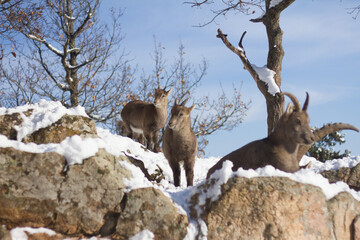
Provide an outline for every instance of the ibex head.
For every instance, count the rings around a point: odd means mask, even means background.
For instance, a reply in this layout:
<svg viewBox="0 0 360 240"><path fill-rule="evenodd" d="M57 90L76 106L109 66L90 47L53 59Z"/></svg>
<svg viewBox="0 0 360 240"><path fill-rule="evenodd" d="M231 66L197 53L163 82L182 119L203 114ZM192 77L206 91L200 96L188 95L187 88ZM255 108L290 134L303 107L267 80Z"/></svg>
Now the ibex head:
<svg viewBox="0 0 360 240"><path fill-rule="evenodd" d="M175 100L175 104L173 107L171 111L171 117L168 125L170 129L177 131L178 131L185 128L190 126L190 114L193 109L194 109L195 105L195 104L192 106L188 108L184 106L188 99L184 100L181 104L178 105L177 103L177 99Z"/></svg>
<svg viewBox="0 0 360 240"><path fill-rule="evenodd" d="M155 107L160 107L166 105L167 105L168 99L168 97L172 90L172 88L168 91L164 90L166 89L161 89L160 87L156 89L155 90L155 98L154 103Z"/></svg>
<svg viewBox="0 0 360 240"><path fill-rule="evenodd" d="M284 130L284 134L286 134L287 138L293 141L298 144L308 145L314 142L315 137L309 125L309 117L307 111L309 100L309 94L307 93L306 99L304 104L302 108L299 102L295 96L290 93L285 92L281 94L288 96L293 102L294 106L290 103L288 105L284 114L282 118Z"/></svg>

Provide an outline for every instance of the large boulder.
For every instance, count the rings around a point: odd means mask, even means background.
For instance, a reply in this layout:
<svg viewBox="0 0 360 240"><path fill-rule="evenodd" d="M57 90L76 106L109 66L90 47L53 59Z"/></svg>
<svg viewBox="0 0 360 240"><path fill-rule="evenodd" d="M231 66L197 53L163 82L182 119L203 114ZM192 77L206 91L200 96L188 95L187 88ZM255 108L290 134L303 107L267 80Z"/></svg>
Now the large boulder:
<svg viewBox="0 0 360 240"><path fill-rule="evenodd" d="M55 223L54 230L62 233L66 232L68 234L83 232L91 235L99 232L103 225L109 223L105 221L105 216L109 214L122 212L120 204L123 199L125 186L122 179L131 177L131 173L120 165L118 161L126 161L125 158L116 157L101 149L98 153L94 156L84 160L83 165L71 165L64 176L64 181L61 186L58 195L58 201L56 209L57 217Z"/></svg>
<svg viewBox="0 0 360 240"><path fill-rule="evenodd" d="M320 239L360 239L359 228L360 203L347 193L340 193L328 201L321 189L315 186L296 182L288 178L282 177L258 177L252 178L234 177L229 179L226 183L221 185L221 193L215 201L206 195L212 190L216 180L211 179L199 187L200 192L192 196L191 214L193 218L200 218L207 224L207 239L214 239Z"/></svg>
<svg viewBox="0 0 360 240"><path fill-rule="evenodd" d="M172 201L159 190L152 188L142 188L133 190L127 193L124 208L119 217L116 228L116 232L112 237L116 239L127 239L131 236L135 235L143 230L147 229L154 233L156 239L161 239L165 240L170 239L183 239L186 234L186 228L188 224L188 220L187 215L179 213L179 209L175 207Z"/></svg>
<svg viewBox="0 0 360 240"><path fill-rule="evenodd" d="M62 172L66 163L65 158L56 153L43 153L39 154L24 152L11 148L0 148L0 225L4 224L9 228L13 228L17 226L30 226L34 227L49 226L56 220L56 207L58 203L58 192L64 179Z"/></svg>
<svg viewBox="0 0 360 240"><path fill-rule="evenodd" d="M13 114L8 114L0 115L0 134L4 135L8 138L12 140L16 140L17 138L17 132L15 128L13 127L18 126L19 126L22 124L23 120L20 113L11 113ZM30 116L33 110L31 109L30 109L22 113L26 116Z"/></svg>
<svg viewBox="0 0 360 240"><path fill-rule="evenodd" d="M343 192L337 195L328 201L329 222L332 224L332 229L335 239L345 239L354 240L360 239L360 231L359 233L360 227L359 219L360 213L360 203L353 198L349 193Z"/></svg>
<svg viewBox="0 0 360 240"><path fill-rule="evenodd" d="M0 225L4 224L10 229L18 226L47 227L63 234L98 234L103 226L109 224L104 217L110 214L121 212L121 202L124 196L124 187L123 178L129 178L132 174L120 165L118 161L127 161L101 150L94 156L84 160L83 165L72 165L65 171L66 162L63 156L56 153L29 153L10 148L0 148Z"/></svg>
<svg viewBox="0 0 360 240"><path fill-rule="evenodd" d="M360 189L360 163L355 166L356 167L350 168L346 167L340 168L336 170L328 170L321 172L322 175L329 180L330 183L334 183L338 181L342 181L348 184L350 188L352 188L357 191L359 191Z"/></svg>
<svg viewBox="0 0 360 240"><path fill-rule="evenodd" d="M79 135L83 138L90 137L97 137L96 124L92 119L82 116L77 116L65 115L59 119L59 120L47 127L38 130L25 137L22 141L26 143L33 142L37 144L58 143L62 142L66 137L70 137L75 135Z"/></svg>
<svg viewBox="0 0 360 240"><path fill-rule="evenodd" d="M253 178L233 177L221 186L221 194L215 202L208 201L206 205L202 206L202 212L199 216L206 222L208 229L208 239L300 239L331 239L331 232L327 224L326 199L320 188L305 184L302 184L283 177L261 177ZM209 184L205 189L211 187L211 183L206 183ZM193 199L194 204L199 200Z"/></svg>

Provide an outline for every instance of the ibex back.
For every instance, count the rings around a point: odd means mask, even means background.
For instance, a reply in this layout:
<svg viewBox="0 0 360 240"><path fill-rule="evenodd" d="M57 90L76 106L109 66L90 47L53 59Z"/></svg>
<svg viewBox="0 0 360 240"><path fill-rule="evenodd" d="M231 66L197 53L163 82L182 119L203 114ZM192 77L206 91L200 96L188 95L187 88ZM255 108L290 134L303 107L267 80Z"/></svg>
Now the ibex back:
<svg viewBox="0 0 360 240"><path fill-rule="evenodd" d="M187 186L192 186L193 184L194 168L195 158L197 151L197 140L195 135L192 129L191 130L190 114L193 109L195 105L189 108L184 106L186 99L184 102L177 106L176 100L174 106L171 111L171 117L168 125L165 131L163 139L163 152L168 161L171 168L173 172L174 182L174 186L180 186L180 179L181 173L180 166L180 162L183 162L186 174Z"/></svg>
<svg viewBox="0 0 360 240"><path fill-rule="evenodd" d="M232 170L235 171L241 167L244 169L254 169L268 165L272 165L276 168L286 172L294 172L300 169L297 154L300 145L308 145L314 143L314 135L309 125L309 118L307 113L307 109L309 101L309 97L308 93L302 110L300 104L295 96L289 93L282 93L290 98L294 104L294 106L289 104L285 112L278 121L272 133L266 138L252 142L239 149L232 152L221 159L208 171L207 178L218 169L220 169L224 161L229 160L234 163Z"/></svg>
<svg viewBox="0 0 360 240"><path fill-rule="evenodd" d="M126 104L121 113L122 118L124 123L125 131L130 138L134 138L134 133L140 134L145 136L146 142L146 147L150 150L157 152L159 151L159 147L157 143L158 139L158 131L165 126L167 118L167 109L168 97L172 90L166 91L163 89L157 88L159 89L155 89L155 98L154 103L148 103L138 100L132 101Z"/></svg>

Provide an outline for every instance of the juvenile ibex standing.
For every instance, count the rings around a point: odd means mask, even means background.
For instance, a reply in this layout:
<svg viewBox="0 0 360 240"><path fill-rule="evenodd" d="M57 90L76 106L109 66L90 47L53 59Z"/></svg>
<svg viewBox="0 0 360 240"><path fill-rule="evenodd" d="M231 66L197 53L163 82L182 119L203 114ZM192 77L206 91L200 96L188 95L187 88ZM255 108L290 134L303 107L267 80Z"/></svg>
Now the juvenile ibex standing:
<svg viewBox="0 0 360 240"><path fill-rule="evenodd" d="M224 161L229 160L233 162L233 166L232 170L235 171L241 167L245 169L254 169L268 165L272 165L276 168L286 172L294 172L300 169L297 156L300 145L308 145L314 142L315 137L309 126L309 118L307 113L307 109L309 101L309 97L308 93L302 110L300 104L295 96L289 93L282 93L290 98L294 104L294 106L289 104L285 112L278 121L272 133L266 138L252 142L239 149L234 151L220 159L207 173L207 178L218 169L222 167Z"/></svg>
<svg viewBox="0 0 360 240"><path fill-rule="evenodd" d="M180 186L180 179L181 173L180 166L180 162L183 162L186 174L187 186L193 186L194 168L195 158L197 151L197 140L195 134L191 128L190 115L191 111L194 109L195 105L189 108L184 107L186 100L178 106L176 100L171 112L171 117L168 125L165 131L163 138L163 152L168 161L171 168L173 172L174 184L176 186Z"/></svg>
<svg viewBox="0 0 360 240"><path fill-rule="evenodd" d="M159 89L155 89L155 98L154 103L147 103L139 100L135 100L130 102L126 104L121 113L121 116L123 120L126 133L128 137L133 138L135 133L140 135L144 135L146 140L146 147L150 150L157 152L160 150L157 143L158 137L158 131L165 126L167 118L167 111L168 97L172 90L166 91L163 89L157 88Z"/></svg>

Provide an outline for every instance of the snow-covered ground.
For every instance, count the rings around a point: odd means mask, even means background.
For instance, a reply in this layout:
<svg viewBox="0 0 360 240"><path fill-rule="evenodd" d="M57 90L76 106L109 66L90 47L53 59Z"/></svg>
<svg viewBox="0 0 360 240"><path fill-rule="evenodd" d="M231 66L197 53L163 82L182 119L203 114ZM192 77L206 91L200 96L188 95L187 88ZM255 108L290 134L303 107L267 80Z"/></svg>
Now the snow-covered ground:
<svg viewBox="0 0 360 240"><path fill-rule="evenodd" d="M135 142L128 138L112 134L107 130L97 128L99 138L94 138L82 139L78 136L69 137L59 144L43 144L39 145L31 143L25 144L19 141L10 140L0 134L0 147L12 147L24 151L37 153L48 152L56 152L63 155L67 160L68 165L77 164L81 164L83 159L95 155L99 148L104 148L108 152L116 156L127 154L143 161L150 174L155 173L159 166L163 171L165 178L159 184L155 184L147 180L139 168L127 163L120 163L125 167L129 169L133 172L133 178L125 180L128 192L132 189L151 186L161 190L172 199L174 203L178 206L180 211L188 213L189 209L188 204L190 197L197 192L197 186L203 182L206 177L207 171L211 167L218 161L220 157L200 158L196 159L194 170L194 186L187 189L184 170L182 173L182 181L180 187L174 187L172 173L167 161L162 153L154 153L147 150L140 144ZM341 182L330 184L327 179L322 177L319 172L324 170L337 169L341 167L352 167L360 162L360 156L354 156L342 159L329 161L322 163L313 158L304 156L301 162L302 165L312 161L311 169L304 169L292 174L286 173L269 166L255 170L246 170L240 169L235 172L231 171L232 163L228 161L224 163L223 168L212 175L220 180L208 191L206 196L201 196L200 201L210 198L214 200L219 196L220 190L220 185L228 180L231 176L241 176L250 178L260 176L284 176L299 182L315 185L320 187L328 199L340 192L345 191L351 193L355 199L360 200L360 193L350 189L347 184ZM0 108L0 115L9 114L16 112L23 112L30 108L34 109L33 113L30 117L20 114L24 121L21 127L17 128L19 140L27 135L41 128L48 126L60 119L64 114L85 116L85 110L81 107L67 109L58 102L48 102L43 100L36 104L24 106L12 109L8 109ZM21 228L17 228L10 231L14 240L24 239L24 231L35 231L42 232L47 231L51 234L53 234L52 230ZM132 237L132 239L153 239L154 235L148 231L144 231ZM186 239L194 239L197 230L195 223L191 223L188 228L188 234Z"/></svg>

